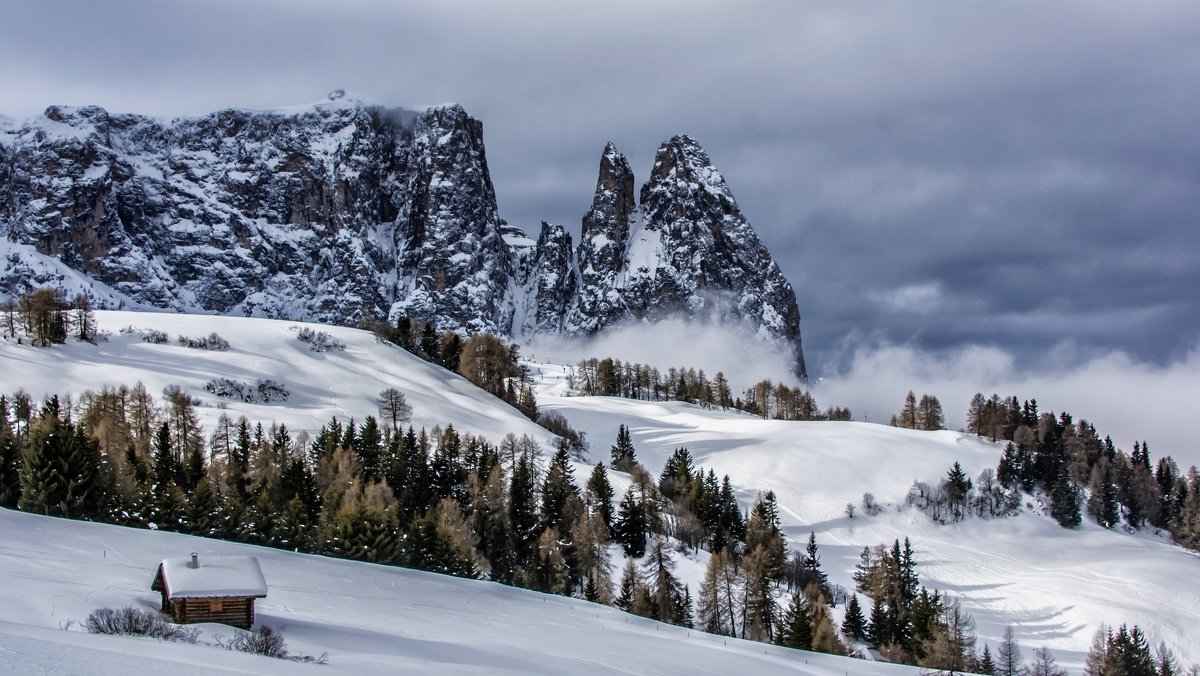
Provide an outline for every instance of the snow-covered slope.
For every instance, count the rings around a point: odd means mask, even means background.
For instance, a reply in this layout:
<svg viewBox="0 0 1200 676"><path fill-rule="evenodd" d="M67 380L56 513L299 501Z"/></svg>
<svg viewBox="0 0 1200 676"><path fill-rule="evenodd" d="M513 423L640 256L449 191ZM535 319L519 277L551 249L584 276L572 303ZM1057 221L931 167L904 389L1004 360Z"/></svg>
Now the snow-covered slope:
<svg viewBox="0 0 1200 676"><path fill-rule="evenodd" d="M89 674L121 676L132 673L210 674L225 673L341 675L386 674L802 674L830 676L854 673L915 674L915 670L816 654L709 635L640 618L604 606L497 585L384 566L337 560L168 533L54 519L0 509L0 638L0 674ZM167 555L256 555L268 583L268 597L257 601L257 621L281 630L291 654L315 656L328 653L328 664L319 666L225 651L216 646L166 643L150 639L88 635L79 627L91 611L100 607L158 609L160 596L149 587L158 564ZM200 642L213 643L232 634L230 627L201 623Z"/></svg>
<svg viewBox="0 0 1200 676"><path fill-rule="evenodd" d="M413 410L411 425L418 428L453 423L460 432L482 435L498 443L507 433L526 434L546 446L555 438L515 410L455 374L428 363L399 348L376 341L372 334L361 330L255 318L103 311L97 313L99 328L112 334L97 345L74 343L41 349L0 341L0 359L5 365L0 391L10 392L21 386L36 399L52 394L79 396L84 390L141 382L155 396L173 384L202 402L197 411L201 423L210 431L219 415L245 415L252 421L285 423L292 432L314 432L333 417L361 420L368 415L379 416L376 401L381 390L392 386L404 392ZM286 402L259 404L221 399L204 390L204 384L217 377L243 382L266 378L283 384L291 393ZM346 349L316 352L297 338L301 327L325 332L345 344ZM176 342L179 336L198 338L215 332L231 343L228 351L212 351L183 347ZM121 334L127 328L166 331L171 341L165 344L145 343L138 334Z"/></svg>
<svg viewBox="0 0 1200 676"><path fill-rule="evenodd" d="M1051 647L1062 666L1080 670L1094 631L1102 623L1140 625L1154 641L1163 641L1186 663L1200 662L1200 591L1191 582L1200 571L1200 557L1149 533L1129 534L1105 530L1087 519L1079 530L1064 530L1033 506L1016 517L938 525L916 510L898 508L914 480L939 481L957 460L972 478L985 468L996 466L1002 446L954 431L924 432L865 423L768 421L740 414L709 411L679 402L640 402L615 398L563 396L556 366L542 365L539 406L560 413L590 437L594 460L602 460L619 424L628 425L640 461L657 473L674 448L686 446L698 464L730 476L744 504L751 503L759 491L776 491L782 523L792 549L802 548L810 532L815 532L824 566L833 581L853 589L852 575L863 547L911 537L923 585L955 594L977 622L979 642L996 646L1010 623L1028 656L1035 647ZM860 504L864 492L871 492L886 508L878 516L845 516L846 503Z"/></svg>
<svg viewBox="0 0 1200 676"><path fill-rule="evenodd" d="M852 588L851 573L862 547L911 537L923 584L957 595L977 621L980 640L995 646L1009 623L1028 654L1037 646L1051 647L1062 665L1078 670L1094 629L1100 624L1139 624L1155 642L1164 641L1185 663L1200 662L1200 593L1192 583L1200 567L1199 558L1146 532L1132 535L1104 530L1087 521L1076 531L1064 530L1034 509L1014 518L937 526L920 513L896 509L914 479L936 481L958 460L972 476L997 462L1001 447L955 432L919 432L863 423L805 423L761 420L751 416L703 410L688 404L567 396L564 367L533 363L540 408L560 412L592 441L591 463L606 461L618 424L629 425L639 459L656 474L675 447L687 446L699 464L730 476L746 507L760 490L775 490L791 547L800 547L810 531L815 531L824 566L834 582ZM458 428L497 440L508 432L531 435L548 448L553 439L516 412L455 376L356 330L317 326L348 345L345 351L314 353L296 338L297 323L224 317L102 312L99 324L115 333L109 342L37 348L0 341L0 391L23 387L35 396L143 381L153 394L168 385L180 385L203 400L202 422L209 426L221 412L286 423L293 432L314 431L333 415L360 419L375 412L374 395L393 385L407 393L417 426L451 422ZM213 377L278 379L293 391L289 402L269 405L227 402L225 410L201 386ZM195 337L215 331L232 343L229 352L210 352L171 345L151 345L115 332L128 325ZM347 653L360 632L398 640L375 620L357 626L345 643L307 642L295 647L302 652ZM31 558L16 564L9 559L34 545L3 543L7 580L41 575ZM888 507L878 516L845 517L845 503L858 503L867 491ZM533 612L528 617L487 620L478 631L499 632L498 624L540 628L544 618ZM635 669L642 673L680 671L672 662L651 660ZM301 608L300 602L274 594L270 614L284 618L284 607ZM551 660L548 672L601 670L585 660L576 667ZM695 589L702 566L681 562L679 573ZM579 613L568 600L536 597L544 607ZM306 591L304 603L336 605L344 592L334 590L325 601ZM486 598L526 598L521 591L499 590ZM700 658L682 663L695 668L728 663ZM241 552L241 547L214 544L204 551ZM454 643L429 646L441 655L455 653ZM746 654L771 656L775 649L755 645ZM332 581L360 575L326 571ZM268 551L280 561L310 560ZM325 628L317 620L307 620L296 627ZM160 558L180 552L163 550L152 555ZM27 599L20 608L42 608ZM583 480L587 464L577 467Z"/></svg>

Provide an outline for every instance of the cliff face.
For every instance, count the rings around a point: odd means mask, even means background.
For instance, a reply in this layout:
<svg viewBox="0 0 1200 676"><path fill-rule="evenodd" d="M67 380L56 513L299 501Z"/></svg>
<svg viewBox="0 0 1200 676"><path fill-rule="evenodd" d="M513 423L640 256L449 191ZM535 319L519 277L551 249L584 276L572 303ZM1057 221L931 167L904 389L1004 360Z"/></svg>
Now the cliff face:
<svg viewBox="0 0 1200 676"><path fill-rule="evenodd" d="M785 339L795 346L799 373L803 373L798 314L792 290L740 212L720 175L694 140L679 135L661 147L638 206L629 164L610 143L603 152L593 207L585 214L578 247L561 226L544 224L534 241L499 218L479 122L456 105L415 111L369 106L335 96L313 106L273 111L228 110L197 118L164 119L111 114L98 107L51 107L38 119L0 124L0 292L14 294L34 285L52 283L91 294L101 306L141 306L199 312L297 318L336 323L408 315L435 321L439 328L528 336L547 333L590 335L618 323L678 316L747 322L765 337Z"/></svg>
<svg viewBox="0 0 1200 676"><path fill-rule="evenodd" d="M799 327L800 318L793 289L739 209L724 180L699 145L687 135L679 135L659 147L649 180L641 187L639 207L633 207L633 176L624 160L610 144L603 154L594 206L583 218L583 236L577 253L581 274L581 294L564 330L589 334L610 325L631 320L651 321L672 317L747 324L765 338L782 339L794 349L798 376L806 376Z"/></svg>

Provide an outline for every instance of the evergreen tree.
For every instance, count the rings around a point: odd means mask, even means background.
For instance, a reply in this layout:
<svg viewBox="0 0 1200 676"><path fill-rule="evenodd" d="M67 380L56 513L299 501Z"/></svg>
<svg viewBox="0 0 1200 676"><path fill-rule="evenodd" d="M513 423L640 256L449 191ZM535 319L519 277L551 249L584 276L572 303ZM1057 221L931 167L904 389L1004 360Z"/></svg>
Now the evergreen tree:
<svg viewBox="0 0 1200 676"><path fill-rule="evenodd" d="M219 533L218 525L221 519L217 498L207 477L201 477L192 491L187 497L185 511L186 527L188 532L204 536L211 536Z"/></svg>
<svg viewBox="0 0 1200 676"><path fill-rule="evenodd" d="M9 508L16 507L20 496L20 482L21 456L16 436L8 422L7 415L7 402L4 397L0 395L0 506Z"/></svg>
<svg viewBox="0 0 1200 676"><path fill-rule="evenodd" d="M619 427L615 444L611 447L611 454L612 466L614 470L625 472L629 472L636 461L636 451L632 444L631 435L627 427L623 423Z"/></svg>
<svg viewBox="0 0 1200 676"><path fill-rule="evenodd" d="M788 608L784 615L780 637L780 644L788 647L806 650L811 650L813 638L812 623L812 616L809 604L801 590L797 588L793 592Z"/></svg>
<svg viewBox="0 0 1200 676"><path fill-rule="evenodd" d="M1116 489L1112 480L1110 465L1107 459L1101 458L1097 464L1092 468L1089 483L1089 498L1087 504L1088 513L1102 526L1110 529L1119 523L1120 515Z"/></svg>
<svg viewBox="0 0 1200 676"><path fill-rule="evenodd" d="M376 418L369 415L364 420L358 439L358 443L354 447L362 470L364 479L368 481L376 481L384 477L383 454L383 435Z"/></svg>
<svg viewBox="0 0 1200 676"><path fill-rule="evenodd" d="M543 528L554 528L560 533L566 534L578 515L575 513L580 503L579 489L575 484L566 445L560 444L551 462L542 486L542 502L541 515Z"/></svg>
<svg viewBox="0 0 1200 676"><path fill-rule="evenodd" d="M865 638L870 645L874 647L879 647L891 634L890 624L885 607L881 598L874 598L872 607L869 619L867 625Z"/></svg>
<svg viewBox="0 0 1200 676"><path fill-rule="evenodd" d="M440 357L440 352L437 334L432 322L426 322L423 326L419 343L419 348L422 356L428 361L437 361Z"/></svg>
<svg viewBox="0 0 1200 676"><path fill-rule="evenodd" d="M1010 441L1005 446L1001 459L997 468L996 477L1002 486L1009 489L1017 489L1021 484L1021 478L1024 472L1021 454L1015 444Z"/></svg>
<svg viewBox="0 0 1200 676"><path fill-rule="evenodd" d="M951 511L951 521L960 521L965 515L972 485L971 481L961 467L960 463L956 461L948 473L945 483L945 488L948 505Z"/></svg>
<svg viewBox="0 0 1200 676"><path fill-rule="evenodd" d="M1063 528L1077 528L1081 522L1080 499L1079 492L1070 476L1069 470L1064 462L1060 467L1052 489L1051 498L1051 515Z"/></svg>
<svg viewBox="0 0 1200 676"><path fill-rule="evenodd" d="M508 524L511 540L511 548L514 563L518 569L526 567L532 560L535 553L534 548L540 534L538 526L538 514L534 484L533 469L528 459L523 454L517 461L510 483L508 510Z"/></svg>
<svg viewBox="0 0 1200 676"><path fill-rule="evenodd" d="M842 631L847 635L857 640L866 638L867 634L866 628L867 624L856 594L850 597L842 625Z"/></svg>
<svg viewBox="0 0 1200 676"><path fill-rule="evenodd" d="M101 462L98 444L79 428L54 415L46 415L31 434L20 475L21 493L18 505L20 509L41 514L77 518L92 516L103 496L95 495L96 484Z"/></svg>
<svg viewBox="0 0 1200 676"><path fill-rule="evenodd" d="M608 479L607 471L603 463L598 463L594 468L586 485L587 495L586 506L602 519L611 534L614 523L612 502L614 495L614 491Z"/></svg>
<svg viewBox="0 0 1200 676"><path fill-rule="evenodd" d="M620 580L618 596L615 601L615 606L623 610L629 611L633 605L635 592L638 586L637 571L636 567L632 558L627 557L621 581Z"/></svg>
<svg viewBox="0 0 1200 676"><path fill-rule="evenodd" d="M985 644L977 663L976 671L981 674L988 676L995 676L995 663L988 644Z"/></svg>
<svg viewBox="0 0 1200 676"><path fill-rule="evenodd" d="M666 462L660 475L658 486L659 490L665 498L672 500L685 496L690 492L691 484L695 476L695 469L690 452L684 446L675 450Z"/></svg>
<svg viewBox="0 0 1200 676"><path fill-rule="evenodd" d="M627 556L635 558L639 558L645 554L646 540L649 530L645 506L638 499L636 489L632 485L621 501L613 528L615 541L621 544Z"/></svg>
<svg viewBox="0 0 1200 676"><path fill-rule="evenodd" d="M163 487L171 484L175 484L178 472L177 462L173 453L173 448L168 424L164 421L159 428L155 437L154 448L154 459L153 482L155 486Z"/></svg>
<svg viewBox="0 0 1200 676"><path fill-rule="evenodd" d="M806 546L805 553L801 559L799 567L799 574L794 585L802 589L811 584L816 584L820 591L828 596L830 589L828 579L821 566L819 552L815 539L815 532L811 532Z"/></svg>

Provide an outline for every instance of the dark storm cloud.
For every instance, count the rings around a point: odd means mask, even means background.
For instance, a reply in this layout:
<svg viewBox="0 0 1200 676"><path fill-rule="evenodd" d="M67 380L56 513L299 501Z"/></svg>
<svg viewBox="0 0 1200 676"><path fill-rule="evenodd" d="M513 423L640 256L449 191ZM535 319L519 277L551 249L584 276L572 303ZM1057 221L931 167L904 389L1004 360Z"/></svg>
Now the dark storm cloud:
<svg viewBox="0 0 1200 676"><path fill-rule="evenodd" d="M946 351L971 343L1002 346L1030 366L1067 344L1082 354L1117 349L1161 365L1195 348L1200 331L1200 221L1200 5L1194 2L819 3L619 2L576 8L573 3L378 2L4 2L0 38L0 108L29 114L51 103L97 103L114 110L194 115L225 106L272 107L317 99L341 86L371 101L413 106L456 100L485 122L490 163L503 216L529 231L543 219L576 227L590 202L600 150L614 140L644 181L658 144L676 132L689 132L703 144L798 292L810 369L819 374L847 366L858 340Z"/></svg>

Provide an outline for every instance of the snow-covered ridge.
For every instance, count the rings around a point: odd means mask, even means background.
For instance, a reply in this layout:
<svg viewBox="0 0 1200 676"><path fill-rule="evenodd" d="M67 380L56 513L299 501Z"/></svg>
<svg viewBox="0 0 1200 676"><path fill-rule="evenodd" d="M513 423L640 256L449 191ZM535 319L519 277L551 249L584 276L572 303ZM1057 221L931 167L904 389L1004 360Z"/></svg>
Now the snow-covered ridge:
<svg viewBox="0 0 1200 676"><path fill-rule="evenodd" d="M201 424L211 431L220 415L246 416L252 421L285 423L294 433L315 432L333 417L362 420L368 415L379 415L376 402L380 391L392 386L404 392L413 408L412 424L417 428L453 423L460 432L483 436L497 443L507 434L527 435L549 448L555 438L515 410L456 375L392 345L379 343L370 332L342 327L316 326L280 320L179 314L102 311L97 313L98 327L111 335L97 345L74 343L41 349L0 340L0 358L6 366L4 391L22 387L37 400L51 394L80 396L84 391L142 382L154 396L174 385L201 402L196 411ZM291 394L285 403L254 403L221 399L206 391L204 385L217 377L240 381L267 379L283 384ZM316 352L297 337L303 327L326 332L346 345L344 350ZM215 332L231 344L228 350L216 352L185 347L177 343L178 336L202 337ZM170 341L163 344L144 343L140 334L150 330L166 332Z"/></svg>
<svg viewBox="0 0 1200 676"><path fill-rule="evenodd" d="M522 338L551 334L586 336L618 324L676 317L751 322L766 340L783 341L795 353L798 376L804 369L794 292L739 211L719 173L693 139L679 135L663 145L637 207L631 169L611 143L604 150L593 208L584 217L584 235L576 248L562 226L545 226L535 239L499 217L483 141L483 125L454 103L413 110L368 105L337 90L321 102L269 110L226 109L208 115L167 119L111 113L95 106L51 106L39 117L0 124L0 241L9 244L11 263L0 269L0 294L14 296L31 287L54 282L91 296L104 308L152 307L186 312L301 319L347 325L408 314L457 331L485 331ZM660 236L626 241L634 221ZM46 260L29 261L31 251Z"/></svg>

